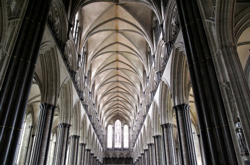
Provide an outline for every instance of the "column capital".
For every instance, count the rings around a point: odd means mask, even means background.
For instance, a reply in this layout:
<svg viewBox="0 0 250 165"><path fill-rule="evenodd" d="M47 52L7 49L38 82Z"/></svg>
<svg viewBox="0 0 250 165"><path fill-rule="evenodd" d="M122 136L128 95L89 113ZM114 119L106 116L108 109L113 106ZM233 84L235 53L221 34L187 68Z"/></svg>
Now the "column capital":
<svg viewBox="0 0 250 165"><path fill-rule="evenodd" d="M79 143L79 145L86 146L86 143Z"/></svg>
<svg viewBox="0 0 250 165"><path fill-rule="evenodd" d="M90 152L92 150L90 149L86 149L87 152Z"/></svg>
<svg viewBox="0 0 250 165"><path fill-rule="evenodd" d="M173 106L174 109L177 110L189 110L190 106L187 104L181 104Z"/></svg>
<svg viewBox="0 0 250 165"><path fill-rule="evenodd" d="M153 137L154 139L157 138L161 138L162 135L154 135Z"/></svg>
<svg viewBox="0 0 250 165"><path fill-rule="evenodd" d="M62 128L63 127L64 128L72 126L71 125L67 123L60 123L59 122L58 127Z"/></svg>
<svg viewBox="0 0 250 165"><path fill-rule="evenodd" d="M147 152L148 150L149 149L144 149L144 152Z"/></svg>
<svg viewBox="0 0 250 165"><path fill-rule="evenodd" d="M72 138L79 139L81 137L78 135L72 135L68 138Z"/></svg>
<svg viewBox="0 0 250 165"><path fill-rule="evenodd" d="M154 143L149 143L148 145L149 147L154 146Z"/></svg>
<svg viewBox="0 0 250 165"><path fill-rule="evenodd" d="M162 126L160 127L167 128L173 128L174 126L174 124L172 123L165 123L160 125Z"/></svg>
<svg viewBox="0 0 250 165"><path fill-rule="evenodd" d="M39 105L40 109L49 109L53 110L56 109L56 106L48 103L42 103L41 105L40 103L40 107Z"/></svg>

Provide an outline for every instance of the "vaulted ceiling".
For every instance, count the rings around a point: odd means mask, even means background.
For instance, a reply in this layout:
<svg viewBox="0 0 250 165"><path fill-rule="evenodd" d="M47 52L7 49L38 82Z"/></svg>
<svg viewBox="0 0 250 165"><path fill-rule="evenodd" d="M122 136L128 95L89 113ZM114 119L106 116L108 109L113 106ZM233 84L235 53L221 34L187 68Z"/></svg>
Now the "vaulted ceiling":
<svg viewBox="0 0 250 165"><path fill-rule="evenodd" d="M87 75L89 74L90 79L89 88L92 94L93 101L102 124L107 125L109 122L118 118L122 119L130 125L133 124L139 109L139 106L142 100L142 94L146 87L146 77L149 72L149 50L154 50L152 32L154 16L156 14L151 10L155 8L151 1L121 1L117 3L103 2L88 3L80 10L81 14L79 15L81 30L81 47L84 47L87 55L85 73Z"/></svg>

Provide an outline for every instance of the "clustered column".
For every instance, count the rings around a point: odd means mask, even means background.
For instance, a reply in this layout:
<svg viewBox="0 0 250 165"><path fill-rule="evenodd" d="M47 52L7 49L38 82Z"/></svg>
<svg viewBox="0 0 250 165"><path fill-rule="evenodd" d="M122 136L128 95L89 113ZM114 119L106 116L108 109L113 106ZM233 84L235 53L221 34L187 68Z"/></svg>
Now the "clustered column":
<svg viewBox="0 0 250 165"><path fill-rule="evenodd" d="M145 160L144 153L141 153L141 161L142 165L145 165Z"/></svg>
<svg viewBox="0 0 250 165"><path fill-rule="evenodd" d="M173 131L173 124L171 123L167 123L162 125L163 141L163 145L165 153L165 159L166 165L175 165L177 164L176 159L177 161L176 154L175 149L176 151L175 145L175 141Z"/></svg>
<svg viewBox="0 0 250 165"><path fill-rule="evenodd" d="M50 104L45 103L41 105L40 106L40 111L38 123L37 125L36 136L33 149L32 151L31 164L45 164L47 161L48 149L49 147L50 137L53 121L55 108L57 108L55 106Z"/></svg>
<svg viewBox="0 0 250 165"><path fill-rule="evenodd" d="M148 155L148 149L144 149L144 153L145 161L145 165L148 165L149 164Z"/></svg>
<svg viewBox="0 0 250 165"><path fill-rule="evenodd" d="M162 165L163 161L162 163L162 147L161 149L162 144L162 140L161 135L152 136L154 137L155 154L155 159L156 165Z"/></svg>
<svg viewBox="0 0 250 165"><path fill-rule="evenodd" d="M78 149L79 141L80 136L76 135L72 135L72 137L71 135L69 139L70 143L70 147L69 150L70 148L69 152L68 163L69 164L75 165L77 162Z"/></svg>
<svg viewBox="0 0 250 165"><path fill-rule="evenodd" d="M65 164L66 158L66 154L68 145L66 144L68 144L68 140L70 124L64 123L60 123L58 126L58 127L57 144L55 150L55 158L53 164Z"/></svg>
<svg viewBox="0 0 250 165"><path fill-rule="evenodd" d="M238 164L232 139L226 114L225 108L220 90L220 86L217 77L214 64L211 53L207 37L198 5L196 0L182 1L184 0L176 0L177 7L183 36L191 81L193 90L200 130L200 135L203 147L207 149L203 153L205 164L222 164L233 165Z"/></svg>
<svg viewBox="0 0 250 165"><path fill-rule="evenodd" d="M155 144L151 143L149 144L148 145L148 153L149 159L148 157L149 161L149 165L155 165L155 154L154 145Z"/></svg>
<svg viewBox="0 0 250 165"><path fill-rule="evenodd" d="M86 144L82 143L79 143L78 159L77 164L80 165L84 165L85 155L85 148Z"/></svg>
<svg viewBox="0 0 250 165"><path fill-rule="evenodd" d="M34 74L39 51L40 46L42 39L51 3L52 0L38 0L34 1L29 1L29 3L24 16L22 22L12 54L10 54L10 59L3 82L0 92L0 158L0 164L14 164L17 153L17 148L25 114L27 104Z"/></svg>
<svg viewBox="0 0 250 165"><path fill-rule="evenodd" d="M181 104L181 105L174 106L174 107L176 114L176 119L178 131L179 147L181 155L182 164L187 165L195 165L197 164L195 152L195 148L194 146L192 130L191 123L189 108L189 106L185 104Z"/></svg>

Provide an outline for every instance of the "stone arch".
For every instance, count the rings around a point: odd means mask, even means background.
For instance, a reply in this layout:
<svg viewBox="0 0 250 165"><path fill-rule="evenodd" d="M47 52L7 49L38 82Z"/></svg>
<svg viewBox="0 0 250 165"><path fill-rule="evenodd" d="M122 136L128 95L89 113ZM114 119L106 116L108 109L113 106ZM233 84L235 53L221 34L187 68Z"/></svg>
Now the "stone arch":
<svg viewBox="0 0 250 165"><path fill-rule="evenodd" d="M80 125L81 115L80 102L78 99L75 103L75 104L72 110L71 117L71 123L70 134L73 135L80 135Z"/></svg>
<svg viewBox="0 0 250 165"><path fill-rule="evenodd" d="M78 70L77 69L78 54L76 49L75 44L73 40L68 40L65 45L64 51L63 56L64 54L64 58L66 62L67 67L71 70L74 71Z"/></svg>
<svg viewBox="0 0 250 165"><path fill-rule="evenodd" d="M236 15L234 21L235 22L234 25L234 31L235 41L237 44L237 42L242 34L250 25L250 12L249 14L250 7L248 7L246 8Z"/></svg>
<svg viewBox="0 0 250 165"><path fill-rule="evenodd" d="M147 118L147 144L152 143L153 143L153 127L152 120L149 115Z"/></svg>
<svg viewBox="0 0 250 165"><path fill-rule="evenodd" d="M169 0L168 3L164 15L165 13L163 28L165 33L164 34L164 38L166 42L173 42L176 38L179 32L179 28L180 26L179 22L178 13L177 9L176 2L175 0Z"/></svg>
<svg viewBox="0 0 250 165"><path fill-rule="evenodd" d="M88 132L87 127L87 117L86 116L88 115L84 114L83 117L81 124L80 135L80 141L79 139L80 143L81 143L81 142L86 144L87 143L86 139L87 141L87 132L88 134L87 130Z"/></svg>
<svg viewBox="0 0 250 165"><path fill-rule="evenodd" d="M173 54L171 66L171 76L170 80L173 103L175 105L183 104L188 102L188 85L190 80L188 71L188 67L185 54L184 46L182 43L178 43L174 46L173 50Z"/></svg>
<svg viewBox="0 0 250 165"><path fill-rule="evenodd" d="M167 60L163 58L165 58L166 50L166 46L164 41L162 40L160 40L157 46L156 50L157 50L155 58L156 59L155 62L156 60L155 64L155 68L156 72L158 72L162 70L163 69L164 61L166 65L166 61L163 60Z"/></svg>
<svg viewBox="0 0 250 165"><path fill-rule="evenodd" d="M166 84L162 81L160 84L160 92L161 90L159 101L160 99L160 103L159 107L161 112L161 124L169 123L173 123L172 118L173 120L173 111L172 106L173 108L172 101L169 88L167 84Z"/></svg>
<svg viewBox="0 0 250 165"><path fill-rule="evenodd" d="M66 13L64 4L63 3L61 0L53 0L51 5L48 17L48 22L60 46L62 46L67 40L67 34L68 26Z"/></svg>
<svg viewBox="0 0 250 165"><path fill-rule="evenodd" d="M92 135L90 141L91 139L90 143L91 149L91 153L95 153L96 142L95 144L96 140L96 138L95 133L96 132L92 131Z"/></svg>
<svg viewBox="0 0 250 165"><path fill-rule="evenodd" d="M139 138L140 145L140 149L139 154L143 153L143 144L142 131L140 134L140 140Z"/></svg>
<svg viewBox="0 0 250 165"><path fill-rule="evenodd" d="M152 115L153 113L153 136L157 135L161 135L162 133L160 125L161 125L160 121L160 117L159 110L155 102L154 101L151 105L153 111Z"/></svg>
<svg viewBox="0 0 250 165"><path fill-rule="evenodd" d="M92 138L92 134L91 125L89 125L87 132L86 145L86 149L91 149L91 141L93 137Z"/></svg>
<svg viewBox="0 0 250 165"><path fill-rule="evenodd" d="M68 79L70 78L66 78L63 83L61 87L59 100L59 104L61 108L59 114L59 119L61 123L66 123L70 124L71 122L71 113L73 105L72 90L72 82Z"/></svg>
<svg viewBox="0 0 250 165"><path fill-rule="evenodd" d="M236 48L236 39L244 30L249 22L249 19L245 25L234 19L235 15L235 9L236 1L230 0L222 0L216 2L216 15L215 24L216 36L215 40L217 41L218 52L220 56L213 57L218 59L212 61L217 65L217 76L223 87L221 91L223 97L225 101L225 108L229 123L230 129L232 133L232 137L234 142L234 146L236 149L236 153L239 160L240 160L240 152L239 146L237 143L237 138L235 132L235 124L234 122L235 116L232 115L238 113L242 126L248 148L249 148L250 144L250 120L249 122L250 114L250 94L249 96L250 91L242 68L241 65ZM234 30L236 27L236 37L234 31ZM237 21L235 26L233 21ZM242 24L242 28L240 28L240 24ZM220 65L216 62L219 61ZM243 20L245 19L243 16Z"/></svg>
<svg viewBox="0 0 250 165"><path fill-rule="evenodd" d="M145 124L143 127L143 131L142 136L144 137L143 140L143 149L147 149L148 148L147 145L147 140L146 136L147 137L146 130L145 126L146 128Z"/></svg>
<svg viewBox="0 0 250 165"><path fill-rule="evenodd" d="M60 82L60 70L59 65L57 48L56 47L52 47L51 49L44 54L40 54L39 58L40 60L42 72L41 74L41 78L38 79L40 79L42 84L41 93L41 103L46 103L54 105L56 105L59 92Z"/></svg>

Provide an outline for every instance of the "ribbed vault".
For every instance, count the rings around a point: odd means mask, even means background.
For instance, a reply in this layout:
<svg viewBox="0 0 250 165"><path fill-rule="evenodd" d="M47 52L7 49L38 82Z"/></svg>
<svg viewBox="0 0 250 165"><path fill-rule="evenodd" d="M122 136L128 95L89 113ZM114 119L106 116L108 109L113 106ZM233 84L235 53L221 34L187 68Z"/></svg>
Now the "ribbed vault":
<svg viewBox="0 0 250 165"><path fill-rule="evenodd" d="M81 30L81 46L86 53L87 57L85 63L85 75L88 75L88 86L89 90L92 94L92 100L95 105L98 117L100 119L101 125L106 126L109 122L111 120L117 117L121 118L131 126L135 119L139 109L140 104L142 100L142 94L146 87L146 76L149 71L149 50L154 50L152 42L152 22L154 14L152 4L150 4L151 1L132 1L120 1L119 3L103 2L85 3L81 10L80 21L82 29Z"/></svg>

